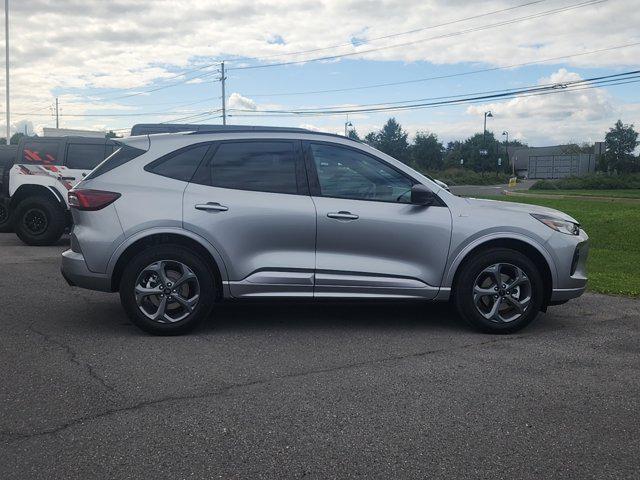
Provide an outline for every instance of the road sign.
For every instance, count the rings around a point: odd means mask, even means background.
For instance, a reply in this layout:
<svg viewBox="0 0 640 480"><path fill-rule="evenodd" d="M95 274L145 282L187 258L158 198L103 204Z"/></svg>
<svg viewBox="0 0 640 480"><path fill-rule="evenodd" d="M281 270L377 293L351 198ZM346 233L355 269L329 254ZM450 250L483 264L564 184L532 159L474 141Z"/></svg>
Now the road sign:
<svg viewBox="0 0 640 480"><path fill-rule="evenodd" d="M500 158L498 158L498 166L501 166L502 164L502 159Z"/></svg>

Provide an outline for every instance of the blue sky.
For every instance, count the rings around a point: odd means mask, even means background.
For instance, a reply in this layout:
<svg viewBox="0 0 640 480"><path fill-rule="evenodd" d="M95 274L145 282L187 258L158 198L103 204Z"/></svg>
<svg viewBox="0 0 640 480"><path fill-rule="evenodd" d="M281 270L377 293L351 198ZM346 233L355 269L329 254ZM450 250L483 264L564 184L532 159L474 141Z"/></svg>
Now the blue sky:
<svg viewBox="0 0 640 480"><path fill-rule="evenodd" d="M202 113L190 121L220 122L218 111L207 118L205 112L220 109L220 87L214 67L204 68L220 58L227 58L227 106L254 110L252 117L229 116L229 123L301 126L335 132L343 132L346 116L267 116L261 111L392 102L562 82L638 69L640 45L521 67L394 86L317 94L285 95L293 92L338 89L448 75L541 60L640 42L640 9L629 8L632 2L620 0L595 1L585 7L572 0L528 2L491 1L479 3L460 1L387 2L382 0L323 1L306 8L302 2L264 2L257 8L255 2L89 2L33 0L37 7L22 10L20 4L13 5L12 42L13 127L17 130L54 125L49 108L55 95L61 97L61 126L76 128L119 129L124 133L133 123L164 121ZM412 134L419 130L434 132L444 141L466 137L482 129L483 110L495 112L487 127L537 145L599 140L618 117L626 123L640 123L640 90L637 83L524 99L397 112L351 114L349 119L361 135L379 127L392 115ZM255 69L233 70L237 66L258 65L366 50L378 47L384 50L335 60ZM33 34L32 26L63 19L66 26L58 31ZM346 46L297 55L286 55L301 50L321 49L342 43ZM416 41L409 47L384 49L395 44ZM361 42L358 47L346 45L356 37ZM479 18L464 19L491 12L499 12ZM540 18L520 20L529 14ZM422 39L449 35L453 38ZM397 35L417 28L422 31ZM187 79L205 74L195 82Z"/></svg>

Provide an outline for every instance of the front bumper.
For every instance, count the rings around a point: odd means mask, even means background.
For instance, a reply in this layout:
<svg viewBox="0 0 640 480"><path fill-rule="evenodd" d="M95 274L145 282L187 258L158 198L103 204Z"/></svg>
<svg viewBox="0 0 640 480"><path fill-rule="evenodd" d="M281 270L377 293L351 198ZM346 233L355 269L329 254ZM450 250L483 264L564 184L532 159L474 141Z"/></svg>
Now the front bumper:
<svg viewBox="0 0 640 480"><path fill-rule="evenodd" d="M89 270L82 254L68 250L62 253L61 273L69 285L98 291L111 292L111 278L104 274L95 273Z"/></svg>
<svg viewBox="0 0 640 480"><path fill-rule="evenodd" d="M551 249L556 255L557 280L552 291L550 299L550 303L562 303L573 298L579 297L585 292L587 284L587 259L589 248L588 237L585 232L581 230L580 235L573 237L554 235L549 242Z"/></svg>

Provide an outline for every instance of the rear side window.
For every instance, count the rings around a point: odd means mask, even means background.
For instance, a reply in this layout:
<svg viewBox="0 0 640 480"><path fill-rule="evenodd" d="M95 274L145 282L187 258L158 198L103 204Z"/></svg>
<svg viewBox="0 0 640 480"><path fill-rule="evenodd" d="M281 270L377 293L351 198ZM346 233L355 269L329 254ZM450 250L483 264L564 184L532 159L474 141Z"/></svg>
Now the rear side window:
<svg viewBox="0 0 640 480"><path fill-rule="evenodd" d="M261 142L226 142L220 144L210 164L210 184L216 187L277 193L298 194L296 171L296 155L293 142L281 141Z"/></svg>
<svg viewBox="0 0 640 480"><path fill-rule="evenodd" d="M59 144L56 142L25 142L20 162L26 164L61 165L57 157Z"/></svg>
<svg viewBox="0 0 640 480"><path fill-rule="evenodd" d="M71 169L76 169L91 170L103 161L106 155L105 144L74 144L72 143L67 146L66 166Z"/></svg>
<svg viewBox="0 0 640 480"><path fill-rule="evenodd" d="M124 164L132 160L145 153L145 150L140 149L126 145L123 145L112 154L108 157L91 172L85 179L90 179L95 178Z"/></svg>
<svg viewBox="0 0 640 480"><path fill-rule="evenodd" d="M150 172L182 181L189 182L206 154L210 146L209 144L202 144L185 148L164 156L146 166L144 169Z"/></svg>

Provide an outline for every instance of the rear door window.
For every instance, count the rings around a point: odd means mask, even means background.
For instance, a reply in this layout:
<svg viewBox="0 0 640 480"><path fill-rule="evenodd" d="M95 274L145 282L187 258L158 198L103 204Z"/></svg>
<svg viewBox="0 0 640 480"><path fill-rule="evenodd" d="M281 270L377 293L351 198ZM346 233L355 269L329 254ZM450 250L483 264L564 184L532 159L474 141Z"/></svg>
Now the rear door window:
<svg viewBox="0 0 640 480"><path fill-rule="evenodd" d="M105 157L105 144L88 144L72 143L67 146L66 166L71 169L91 170L103 161Z"/></svg>
<svg viewBox="0 0 640 480"><path fill-rule="evenodd" d="M59 142L25 142L22 153L22 158L20 159L20 163L29 164L54 165L62 165L58 160L58 154Z"/></svg>
<svg viewBox="0 0 640 480"><path fill-rule="evenodd" d="M297 156L294 143L289 141L252 141L250 142L224 142L220 144L210 164L209 182L212 186L231 189L291 194L298 194L297 165Z"/></svg>

